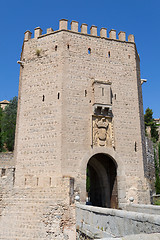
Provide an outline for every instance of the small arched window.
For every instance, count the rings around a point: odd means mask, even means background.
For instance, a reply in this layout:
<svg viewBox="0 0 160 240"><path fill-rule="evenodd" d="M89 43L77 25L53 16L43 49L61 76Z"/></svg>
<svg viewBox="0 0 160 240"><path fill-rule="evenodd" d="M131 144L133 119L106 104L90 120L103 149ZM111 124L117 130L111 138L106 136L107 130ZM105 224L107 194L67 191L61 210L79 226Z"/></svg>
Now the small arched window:
<svg viewBox="0 0 160 240"><path fill-rule="evenodd" d="M88 48L88 54L91 54L91 48Z"/></svg>

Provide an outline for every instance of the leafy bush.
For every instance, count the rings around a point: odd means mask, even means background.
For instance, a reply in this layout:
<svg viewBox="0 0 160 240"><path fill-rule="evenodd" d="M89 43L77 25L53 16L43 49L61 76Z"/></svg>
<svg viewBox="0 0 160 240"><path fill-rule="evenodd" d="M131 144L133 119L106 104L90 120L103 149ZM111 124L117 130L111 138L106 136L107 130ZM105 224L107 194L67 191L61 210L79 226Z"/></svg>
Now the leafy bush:
<svg viewBox="0 0 160 240"><path fill-rule="evenodd" d="M160 194L160 180L159 173L160 175L160 170L159 166L160 166L157 161L156 151L154 149L154 155L155 167L155 171L156 181L155 182L156 194ZM158 156L160 156L160 147L158 149ZM160 159L159 157L159 161L160 163ZM160 146L160 144L158 145Z"/></svg>
<svg viewBox="0 0 160 240"><path fill-rule="evenodd" d="M157 142L159 137L158 131L157 130L157 126L153 118L153 113L152 109L148 108L147 108L145 112L144 119L145 124L145 128L148 126L152 127L151 128L151 135L153 142Z"/></svg>
<svg viewBox="0 0 160 240"><path fill-rule="evenodd" d="M5 108L3 111L1 119L1 130L2 142L3 146L5 145L9 151L13 151L14 147L15 134L16 122L17 110L17 106L18 98L16 97L15 96Z"/></svg>

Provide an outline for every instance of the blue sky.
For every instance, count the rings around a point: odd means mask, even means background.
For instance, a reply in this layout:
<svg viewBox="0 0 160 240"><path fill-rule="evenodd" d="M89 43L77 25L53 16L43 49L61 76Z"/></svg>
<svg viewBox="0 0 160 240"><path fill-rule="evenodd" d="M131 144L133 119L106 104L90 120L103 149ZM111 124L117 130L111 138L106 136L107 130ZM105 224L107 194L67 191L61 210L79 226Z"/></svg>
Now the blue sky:
<svg viewBox="0 0 160 240"><path fill-rule="evenodd" d="M144 111L148 106L153 110L155 119L160 117L160 108L159 104L160 100L160 22L160 0L136 0L132 1L126 0L101 0L97 1L93 0L84 0L78 1L74 0L63 0L59 1L51 0L29 0L25 1L11 0L1 0L0 5L0 28L1 32L0 41L0 101L5 99L9 100L18 94L19 68L17 62L20 58L21 49L23 41L24 33L27 29L33 33L35 27L39 26L43 29L43 33L45 33L47 28L51 27L55 30L58 30L59 19L64 18L68 19L70 24L71 20L76 20L80 23L78 24L87 23L89 29L91 25L96 25L99 33L100 27L106 27L108 30L113 29L117 30L117 35L119 31L125 31L127 35L134 34L137 47L141 61L141 78L146 78L148 82L143 84L143 91Z"/></svg>

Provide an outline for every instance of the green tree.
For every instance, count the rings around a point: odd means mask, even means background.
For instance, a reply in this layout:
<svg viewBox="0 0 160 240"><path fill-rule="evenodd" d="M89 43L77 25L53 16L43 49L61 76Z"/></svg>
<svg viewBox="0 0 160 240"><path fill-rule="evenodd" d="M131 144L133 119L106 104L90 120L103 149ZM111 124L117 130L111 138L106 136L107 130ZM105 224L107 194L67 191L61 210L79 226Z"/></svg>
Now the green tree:
<svg viewBox="0 0 160 240"><path fill-rule="evenodd" d="M0 153L2 151L3 147L2 134L2 109L0 106Z"/></svg>
<svg viewBox="0 0 160 240"><path fill-rule="evenodd" d="M17 106L18 98L16 97L15 96L5 108L3 112L2 121L2 131L3 145L4 143L9 151L13 151L14 149L15 132L16 122L17 110Z"/></svg>
<svg viewBox="0 0 160 240"><path fill-rule="evenodd" d="M148 126L152 127L151 128L151 137L153 141L153 142L157 142L159 137L156 124L153 118L153 113L152 109L148 108L147 108L145 112L144 119L145 124L145 128Z"/></svg>
<svg viewBox="0 0 160 240"><path fill-rule="evenodd" d="M160 169L160 141L158 144L158 151L159 163L159 171Z"/></svg>

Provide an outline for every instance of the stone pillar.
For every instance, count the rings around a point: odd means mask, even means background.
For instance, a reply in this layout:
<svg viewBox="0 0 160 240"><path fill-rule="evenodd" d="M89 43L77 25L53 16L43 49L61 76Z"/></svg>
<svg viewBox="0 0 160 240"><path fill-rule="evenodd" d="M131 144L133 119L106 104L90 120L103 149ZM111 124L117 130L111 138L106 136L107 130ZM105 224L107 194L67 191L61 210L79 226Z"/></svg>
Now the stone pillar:
<svg viewBox="0 0 160 240"><path fill-rule="evenodd" d="M131 33L128 37L128 42L135 42L134 37L133 33L132 35Z"/></svg>
<svg viewBox="0 0 160 240"><path fill-rule="evenodd" d="M31 37L32 33L28 30L24 33L24 40L27 41L30 39L31 39Z"/></svg>
<svg viewBox="0 0 160 240"><path fill-rule="evenodd" d="M107 38L107 29L105 28L101 28L100 33L101 38L102 37Z"/></svg>
<svg viewBox="0 0 160 240"><path fill-rule="evenodd" d="M84 23L84 24L81 25L81 33L87 34L87 31L88 25Z"/></svg>
<svg viewBox="0 0 160 240"><path fill-rule="evenodd" d="M42 36L42 29L39 27L38 27L34 29L34 38L38 38L41 34Z"/></svg>
<svg viewBox="0 0 160 240"><path fill-rule="evenodd" d="M61 19L59 22L59 30L65 29L66 31L68 28L68 20L64 19Z"/></svg>
<svg viewBox="0 0 160 240"><path fill-rule="evenodd" d="M71 24L71 31L78 32L78 22L76 21L72 21Z"/></svg>
<svg viewBox="0 0 160 240"><path fill-rule="evenodd" d="M126 41L126 33L122 31L120 31L118 35L120 41Z"/></svg>
<svg viewBox="0 0 160 240"><path fill-rule="evenodd" d="M94 36L97 36L97 26L92 25L90 29L90 34Z"/></svg>
<svg viewBox="0 0 160 240"><path fill-rule="evenodd" d="M52 28L48 28L47 30L47 34L54 32L53 31L53 29Z"/></svg>
<svg viewBox="0 0 160 240"><path fill-rule="evenodd" d="M116 39L116 30L112 29L111 29L109 33L109 38L112 39Z"/></svg>

